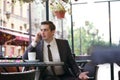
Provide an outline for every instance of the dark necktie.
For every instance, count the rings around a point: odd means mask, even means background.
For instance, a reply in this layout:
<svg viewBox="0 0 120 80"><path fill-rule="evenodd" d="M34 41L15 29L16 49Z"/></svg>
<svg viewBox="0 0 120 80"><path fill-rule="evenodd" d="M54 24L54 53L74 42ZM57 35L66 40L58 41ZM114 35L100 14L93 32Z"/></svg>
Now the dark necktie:
<svg viewBox="0 0 120 80"><path fill-rule="evenodd" d="M50 49L50 45L47 45L48 49L48 55L49 61L53 61L52 54ZM55 75L55 73L54 66L51 66L51 69L54 75Z"/></svg>

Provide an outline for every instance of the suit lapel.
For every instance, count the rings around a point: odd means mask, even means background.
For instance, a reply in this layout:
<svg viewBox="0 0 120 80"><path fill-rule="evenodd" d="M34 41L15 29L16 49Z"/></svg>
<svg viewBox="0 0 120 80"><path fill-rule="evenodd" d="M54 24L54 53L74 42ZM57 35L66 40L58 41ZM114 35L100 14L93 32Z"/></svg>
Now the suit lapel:
<svg viewBox="0 0 120 80"><path fill-rule="evenodd" d="M64 56L63 53L64 55L63 51L61 43L61 42L63 42L58 39L56 39L56 41L59 53L61 61L64 61Z"/></svg>
<svg viewBox="0 0 120 80"><path fill-rule="evenodd" d="M44 42L43 40L39 42L41 43L38 45L38 49L36 50L40 50L38 52L40 59L39 57L40 61L43 61L43 50L44 44L43 46Z"/></svg>

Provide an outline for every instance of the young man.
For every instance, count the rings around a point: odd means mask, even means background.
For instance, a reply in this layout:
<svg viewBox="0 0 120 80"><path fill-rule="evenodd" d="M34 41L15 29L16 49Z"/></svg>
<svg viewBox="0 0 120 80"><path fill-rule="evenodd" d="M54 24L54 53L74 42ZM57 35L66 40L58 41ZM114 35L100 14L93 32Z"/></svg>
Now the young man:
<svg viewBox="0 0 120 80"><path fill-rule="evenodd" d="M28 59L28 51L36 52L37 56L37 60L38 59L42 62L48 61L50 60L48 56L49 51L47 46L49 45L50 46L50 50L52 54L52 59L53 59L52 61L64 62L65 65L61 66L54 66L54 75L53 72L52 68L48 67L44 73L43 76L41 76L43 80L79 80L79 79L83 80L87 80L88 78L87 73L89 72L81 72L76 63L73 56L72 55L71 50L70 48L67 40L60 39L56 39L54 36L56 27L55 26L53 23L54 22L48 21L43 21L45 22L41 22L40 32L37 33L35 38L29 46L27 50L25 52L23 56L24 59Z"/></svg>

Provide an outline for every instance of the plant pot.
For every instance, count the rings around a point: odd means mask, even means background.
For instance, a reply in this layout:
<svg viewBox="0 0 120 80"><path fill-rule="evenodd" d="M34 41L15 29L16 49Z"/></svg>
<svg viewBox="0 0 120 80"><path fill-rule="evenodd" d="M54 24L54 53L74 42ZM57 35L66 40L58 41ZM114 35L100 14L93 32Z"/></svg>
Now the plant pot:
<svg viewBox="0 0 120 80"><path fill-rule="evenodd" d="M54 14L58 19L61 19L65 17L65 11L55 11Z"/></svg>

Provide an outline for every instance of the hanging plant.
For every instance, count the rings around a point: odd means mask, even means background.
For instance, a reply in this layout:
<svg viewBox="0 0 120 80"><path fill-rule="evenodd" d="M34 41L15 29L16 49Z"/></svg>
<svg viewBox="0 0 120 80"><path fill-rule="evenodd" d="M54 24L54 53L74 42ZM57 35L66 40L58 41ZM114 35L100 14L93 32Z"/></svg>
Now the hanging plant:
<svg viewBox="0 0 120 80"><path fill-rule="evenodd" d="M19 0L20 6L24 5L23 4L23 0Z"/></svg>
<svg viewBox="0 0 120 80"><path fill-rule="evenodd" d="M67 1L63 0L62 1L58 0L51 0L50 4L50 8L53 14L59 19L60 19L64 18L66 11L66 6L67 2L66 4Z"/></svg>
<svg viewBox="0 0 120 80"><path fill-rule="evenodd" d="M33 2L35 0L23 0L23 2L30 3L28 2Z"/></svg>
<svg viewBox="0 0 120 80"><path fill-rule="evenodd" d="M16 1L17 0L13 0L11 1L13 6L14 4L15 6Z"/></svg>
<svg viewBox="0 0 120 80"><path fill-rule="evenodd" d="M61 11L63 10L59 11L55 11L54 14L58 19L61 19L65 17L65 12L67 11Z"/></svg>

